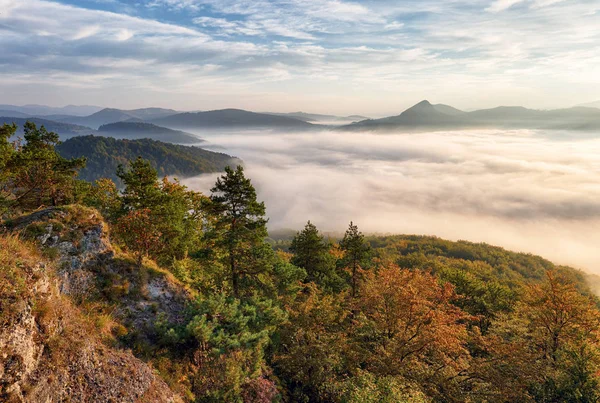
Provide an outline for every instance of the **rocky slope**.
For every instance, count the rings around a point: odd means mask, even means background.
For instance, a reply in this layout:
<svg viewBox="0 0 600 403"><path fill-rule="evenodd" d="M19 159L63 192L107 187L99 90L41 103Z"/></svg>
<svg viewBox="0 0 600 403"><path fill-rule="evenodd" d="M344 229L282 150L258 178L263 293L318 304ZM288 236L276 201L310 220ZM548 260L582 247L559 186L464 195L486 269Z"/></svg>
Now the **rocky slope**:
<svg viewBox="0 0 600 403"><path fill-rule="evenodd" d="M177 322L189 296L173 279L159 270L133 270L132 262L112 249L106 227L96 210L74 206L42 210L12 222L0 237L0 384L0 401L15 402L181 402L152 367L136 357L118 342L120 337L137 331L137 337L147 336L158 317Z"/></svg>

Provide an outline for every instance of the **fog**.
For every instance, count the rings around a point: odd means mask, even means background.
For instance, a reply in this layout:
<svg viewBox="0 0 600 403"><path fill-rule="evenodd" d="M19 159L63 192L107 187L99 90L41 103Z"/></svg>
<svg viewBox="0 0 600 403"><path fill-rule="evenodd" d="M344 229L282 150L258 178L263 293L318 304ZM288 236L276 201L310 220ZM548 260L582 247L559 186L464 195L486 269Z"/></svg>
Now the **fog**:
<svg viewBox="0 0 600 403"><path fill-rule="evenodd" d="M522 130L480 130L409 134L385 134L328 132L296 134L244 132L220 134L197 133L210 142L212 149L227 152L244 160L246 171L256 188L260 199L266 201L270 229L285 228L300 229L309 219L324 231L343 232L351 219L365 233L419 234L434 235L448 239L491 243L513 250L539 254L557 263L568 264L600 274L600 137L581 136L577 133ZM208 193L218 175L205 175L183 180L190 187Z"/></svg>

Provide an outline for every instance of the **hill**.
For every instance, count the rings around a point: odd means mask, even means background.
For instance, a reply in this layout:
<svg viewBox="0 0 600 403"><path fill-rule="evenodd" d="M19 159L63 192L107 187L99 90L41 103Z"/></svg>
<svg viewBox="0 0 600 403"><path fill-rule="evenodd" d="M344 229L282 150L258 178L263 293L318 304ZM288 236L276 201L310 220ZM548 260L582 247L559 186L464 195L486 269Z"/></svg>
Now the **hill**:
<svg viewBox="0 0 600 403"><path fill-rule="evenodd" d="M444 130L478 128L511 128L534 129L563 130L595 130L600 129L600 110L595 108L581 107L553 110L535 110L517 106L505 106L468 112L464 112L447 105L433 105L427 101L422 101L398 115L374 120L367 120L344 126L344 130L366 130L387 131L399 129L404 130Z"/></svg>
<svg viewBox="0 0 600 403"><path fill-rule="evenodd" d="M0 349L0 401L29 403L69 401L86 402L182 402L153 368L128 350L118 346L117 338L128 331L121 321L133 330L149 326L162 314L174 307L181 307L179 294L185 293L182 287L169 281L165 273L155 272L150 276L135 276L130 279L132 285L139 290L152 284L165 288L172 296L168 301L151 295L135 298L135 302L154 306L155 313L146 312L124 298L120 298L120 308L129 311L127 322L123 316L110 311L111 300L102 295L106 291L99 287L102 282L135 272L132 263L125 263L115 252L109 240L105 222L97 211L78 206L42 210L15 221L10 229L23 235L0 234ZM51 236L42 242L39 237L41 225L49 230ZM44 251L55 250L51 255L44 255Z"/></svg>
<svg viewBox="0 0 600 403"><path fill-rule="evenodd" d="M10 124L15 123L18 127L17 134L21 135L23 132L23 127L26 122L30 121L34 123L38 126L44 126L49 131L53 131L60 135L61 139L64 139L76 136L95 134L96 131L88 127L67 123L54 121L41 118L33 117L20 118L14 117L0 117L0 125L5 123Z"/></svg>
<svg viewBox="0 0 600 403"><path fill-rule="evenodd" d="M267 112L266 114L274 115L279 116L285 116L301 120L307 122L311 123L332 124L339 124L350 123L365 120L370 118L363 116L359 115L343 116L329 115L310 113L301 112L283 113L277 113Z"/></svg>
<svg viewBox="0 0 600 403"><path fill-rule="evenodd" d="M133 122L125 121L123 122L111 123L100 126L98 130L100 134L116 138L131 139L137 139L146 138L165 142L181 144L196 144L203 141L198 137L186 132L161 127L153 124L141 122Z"/></svg>
<svg viewBox="0 0 600 403"><path fill-rule="evenodd" d="M84 125L92 128L97 129L102 125L115 122L126 121L135 117L121 110L117 109L106 108L91 115L82 117L67 117L62 119L62 121L74 124Z"/></svg>
<svg viewBox="0 0 600 403"><path fill-rule="evenodd" d="M89 181L93 181L100 178L110 178L119 184L119 179L116 175L116 170L120 163L125 165L131 160L141 157L149 161L158 171L160 176L170 176L187 177L199 175L204 173L219 172L229 165L236 165L240 161L225 154L205 150L198 147L176 145L148 139L128 140L90 135L71 138L57 147L58 152L65 158L72 158L85 157L87 161L86 167L78 173L80 178Z"/></svg>
<svg viewBox="0 0 600 403"><path fill-rule="evenodd" d="M42 105L25 105L21 106L2 104L0 107L1 110L7 110L19 112L29 115L34 116L62 115L77 116L86 116L94 113L104 108L101 107L88 105L69 105L62 107L53 107Z"/></svg>
<svg viewBox="0 0 600 403"><path fill-rule="evenodd" d="M87 116L72 116L62 117L60 121L88 126L96 129L105 124L127 121L137 121L148 120L165 117L177 113L175 110L158 108L148 108L129 110L124 110L112 108L106 108Z"/></svg>
<svg viewBox="0 0 600 403"><path fill-rule="evenodd" d="M226 109L213 111L190 113L183 113L152 120L153 123L163 126L174 128L188 129L209 128L233 128L237 129L250 128L269 128L292 129L308 129L316 127L305 121L290 117L251 112L237 109Z"/></svg>

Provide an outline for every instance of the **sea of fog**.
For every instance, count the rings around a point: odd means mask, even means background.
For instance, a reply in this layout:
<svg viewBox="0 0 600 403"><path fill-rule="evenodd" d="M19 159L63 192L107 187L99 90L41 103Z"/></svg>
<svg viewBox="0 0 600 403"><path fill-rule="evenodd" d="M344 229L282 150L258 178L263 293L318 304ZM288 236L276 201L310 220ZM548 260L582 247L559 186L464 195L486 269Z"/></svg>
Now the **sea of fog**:
<svg viewBox="0 0 600 403"><path fill-rule="evenodd" d="M244 160L246 171L256 188L260 199L265 201L271 229L285 228L300 229L309 219L324 231L343 232L352 219L363 232L435 235L446 239L485 242L517 251L539 254L558 263L568 264L600 273L600 133L596 136L577 133L522 130L474 130L444 132L383 134L328 131L292 134L269 132L219 133L196 133L210 142L208 148L234 155ZM204 175L183 180L189 187L208 193L218 175Z"/></svg>

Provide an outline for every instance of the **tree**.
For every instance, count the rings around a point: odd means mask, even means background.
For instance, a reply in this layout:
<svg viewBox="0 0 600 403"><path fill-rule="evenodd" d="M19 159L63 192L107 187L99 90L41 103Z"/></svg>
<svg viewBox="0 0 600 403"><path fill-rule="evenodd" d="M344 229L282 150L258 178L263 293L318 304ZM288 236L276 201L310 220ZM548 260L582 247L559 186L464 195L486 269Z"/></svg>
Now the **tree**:
<svg viewBox="0 0 600 403"><path fill-rule="evenodd" d="M186 327L186 331L195 341L197 348L193 358L200 369L194 383L194 392L203 401L245 402L244 396L258 392L256 382L260 382L264 367L264 351L270 340L270 336L286 318L285 313L270 300L253 297L243 301L219 292L197 300L196 304L192 307L193 317Z"/></svg>
<svg viewBox="0 0 600 403"><path fill-rule="evenodd" d="M7 144L8 139L14 132L14 126L2 126L0 153L11 158L3 162L4 180L3 187L5 192L10 192L10 205L26 210L48 205L55 206L71 202L75 199L76 178L78 170L84 167L86 162L84 158L66 159L60 156L55 148L59 143L59 138L56 133L47 131L44 126L37 128L33 122L27 122L24 126L24 145L14 144L12 152Z"/></svg>
<svg viewBox="0 0 600 403"><path fill-rule="evenodd" d="M142 267L143 258L147 256L150 252L159 248L159 240L161 235L154 220L149 209L142 209L138 210L133 210L118 220L116 224L116 233L123 241L128 249L135 253L138 266Z"/></svg>
<svg viewBox="0 0 600 403"><path fill-rule="evenodd" d="M11 125L5 124L0 128L0 212L4 210L4 208L7 204L11 194L10 189L12 174L7 168L15 153L15 146L9 140L15 133L17 128L15 124Z"/></svg>
<svg viewBox="0 0 600 403"><path fill-rule="evenodd" d="M315 225L308 221L304 229L296 234L291 243L290 247L290 251L294 254L291 260L292 264L305 270L307 274L306 281L315 283L332 291L340 291L343 287L343 281L336 271L334 256L330 253L331 249L331 244L325 240L323 235L321 235Z"/></svg>
<svg viewBox="0 0 600 403"><path fill-rule="evenodd" d="M129 170L120 164L117 170L117 175L123 182L125 186L122 196L123 202L126 209L156 208L162 203L157 172L148 161L139 157L129 163Z"/></svg>
<svg viewBox="0 0 600 403"><path fill-rule="evenodd" d="M228 166L225 170L225 175L221 176L211 190L211 212L215 217L212 230L208 234L209 240L217 250L225 251L221 262L228 268L230 283L234 297L240 297L242 282L253 282L261 276L270 274L272 270L273 251L265 241L267 235L265 212L265 206L263 202L258 202L256 192L250 180L245 177L243 167L239 166L234 170Z"/></svg>
<svg viewBox="0 0 600 403"><path fill-rule="evenodd" d="M109 209L105 210L115 216L126 215L133 211L140 211L145 210L150 217L157 233L160 233L160 244L164 246L154 250L154 256L162 263L172 262L173 258L180 259L186 257L189 251L199 248L204 217L203 210L208 198L197 192L191 191L176 180L170 181L166 177L159 181L156 171L148 161L138 158L129 162L129 169L119 166L118 175L126 186L122 195L117 202L113 197L114 185L111 181L98 183L94 190L96 194L96 201ZM116 214L111 212L113 208L121 208Z"/></svg>
<svg viewBox="0 0 600 403"><path fill-rule="evenodd" d="M344 257L340 260L342 265L350 270L350 274L351 296L356 298L359 286L359 282L362 277L362 272L368 263L370 247L364 238L364 235L359 231L357 226L350 222L349 227L340 243L340 247L344 253Z"/></svg>
<svg viewBox="0 0 600 403"><path fill-rule="evenodd" d="M312 401L316 402L331 401L328 390L347 375L346 358L350 345L347 333L350 312L345 305L345 296L341 294L323 293L314 283L309 285L303 290L299 291L297 299L288 307L289 319L280 329L277 350L274 361L281 379L287 383L292 392L292 401Z"/></svg>
<svg viewBox="0 0 600 403"><path fill-rule="evenodd" d="M365 368L380 376L400 376L419 383L433 395L440 393L444 396L457 392L447 392L455 387L461 373L467 366L468 352L465 347L467 339L467 329L463 323L467 317L462 311L450 303L456 296L450 283L440 286L436 277L425 272L405 270L395 267L381 269L376 275L370 275L358 302L363 311L356 320L356 327L353 333L365 353ZM455 394L453 401L457 401L460 397Z"/></svg>

